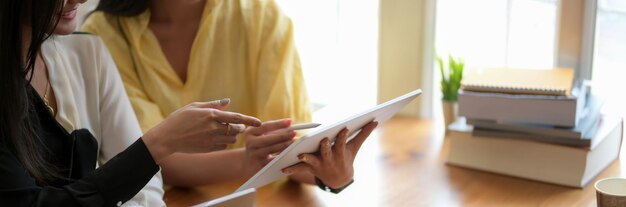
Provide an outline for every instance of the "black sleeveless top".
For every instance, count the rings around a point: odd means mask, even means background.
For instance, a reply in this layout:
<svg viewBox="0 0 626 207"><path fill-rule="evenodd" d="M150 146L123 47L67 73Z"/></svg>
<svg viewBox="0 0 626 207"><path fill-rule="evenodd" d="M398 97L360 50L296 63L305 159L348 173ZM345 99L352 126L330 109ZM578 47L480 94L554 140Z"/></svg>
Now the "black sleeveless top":
<svg viewBox="0 0 626 207"><path fill-rule="evenodd" d="M80 129L69 133L59 124L48 110L43 101L32 87L28 87L35 110L29 114L34 122L39 122L40 128L34 129L47 149L46 159L50 163L59 168L61 178L56 179L47 185L40 185L28 172L3 140L0 144L0 205L5 206L118 206L127 201L140 191L159 170L143 141L139 139L130 146L103 165L96 169L98 150L98 144L94 136L86 129Z"/></svg>

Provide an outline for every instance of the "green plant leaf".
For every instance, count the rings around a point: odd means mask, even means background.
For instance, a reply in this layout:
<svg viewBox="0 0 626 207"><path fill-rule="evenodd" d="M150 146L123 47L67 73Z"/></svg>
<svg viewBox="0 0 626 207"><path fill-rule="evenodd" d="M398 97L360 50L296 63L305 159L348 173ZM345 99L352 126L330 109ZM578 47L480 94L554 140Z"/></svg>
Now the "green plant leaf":
<svg viewBox="0 0 626 207"><path fill-rule="evenodd" d="M443 96L443 100L450 101L457 101L458 94L458 90L460 89L463 76L464 66L464 61L460 58L455 58L449 54L448 57L448 63L447 68L444 64L444 60L439 56L437 56L437 61L439 65L439 69L442 77L441 84L441 88Z"/></svg>
<svg viewBox="0 0 626 207"><path fill-rule="evenodd" d="M437 59L439 66L442 79L442 81L446 82L445 81L446 79L444 66L445 68L442 58L439 56L437 56Z"/></svg>

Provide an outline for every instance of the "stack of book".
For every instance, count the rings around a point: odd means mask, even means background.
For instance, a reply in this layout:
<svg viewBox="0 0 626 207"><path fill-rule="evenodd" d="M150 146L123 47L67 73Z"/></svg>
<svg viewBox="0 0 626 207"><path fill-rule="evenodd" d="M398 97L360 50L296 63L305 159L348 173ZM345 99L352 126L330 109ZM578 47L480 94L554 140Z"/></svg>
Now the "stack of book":
<svg viewBox="0 0 626 207"><path fill-rule="evenodd" d="M516 69L491 69L467 75L458 98L459 116L465 116L448 127L449 131L450 151L446 161L449 164L573 187L583 187L618 157L623 132L622 119L600 114L602 102L599 98L589 95L585 87L573 87L573 69L532 70Z"/></svg>

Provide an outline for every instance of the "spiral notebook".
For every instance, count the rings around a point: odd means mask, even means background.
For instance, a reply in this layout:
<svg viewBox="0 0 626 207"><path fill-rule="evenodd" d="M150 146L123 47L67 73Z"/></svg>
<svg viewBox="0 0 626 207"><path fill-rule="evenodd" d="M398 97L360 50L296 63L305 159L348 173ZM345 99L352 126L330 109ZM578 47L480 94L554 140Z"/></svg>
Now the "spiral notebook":
<svg viewBox="0 0 626 207"><path fill-rule="evenodd" d="M464 91L497 93L515 94L538 95L561 96L569 96L574 82L574 70L570 68L556 68L552 69L485 69L472 71L465 76L462 85Z"/></svg>

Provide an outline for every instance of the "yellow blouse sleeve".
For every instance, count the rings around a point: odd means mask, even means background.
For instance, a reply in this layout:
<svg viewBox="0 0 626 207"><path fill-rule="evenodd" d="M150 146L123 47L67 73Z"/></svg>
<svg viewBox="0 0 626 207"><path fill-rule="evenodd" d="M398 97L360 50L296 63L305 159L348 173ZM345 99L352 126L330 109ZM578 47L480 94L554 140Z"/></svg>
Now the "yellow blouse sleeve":
<svg viewBox="0 0 626 207"><path fill-rule="evenodd" d="M248 31L250 31L250 47L251 57L257 57L252 59L252 73L253 85L255 89L257 107L256 109L258 116L261 120L271 120L290 117L294 123L311 122L311 108L307 94L299 57L295 46L293 26L291 19L285 15L274 1L253 1L258 3L251 8L252 12Z"/></svg>
<svg viewBox="0 0 626 207"><path fill-rule="evenodd" d="M124 38L121 33L120 28L117 24L116 17L99 12L95 12L90 15L80 30L100 36L111 53L124 83L124 87L140 124L141 128L144 133L161 122L164 118L163 114L159 106L150 99L145 92L140 80L135 70L130 51Z"/></svg>

